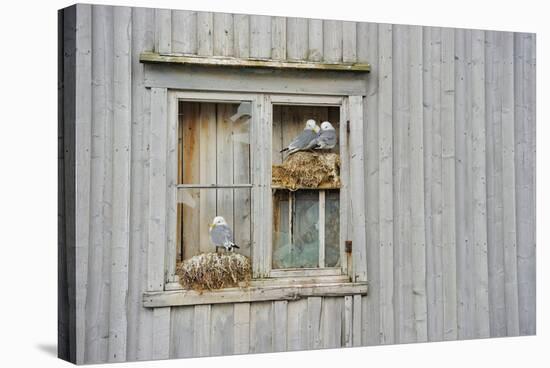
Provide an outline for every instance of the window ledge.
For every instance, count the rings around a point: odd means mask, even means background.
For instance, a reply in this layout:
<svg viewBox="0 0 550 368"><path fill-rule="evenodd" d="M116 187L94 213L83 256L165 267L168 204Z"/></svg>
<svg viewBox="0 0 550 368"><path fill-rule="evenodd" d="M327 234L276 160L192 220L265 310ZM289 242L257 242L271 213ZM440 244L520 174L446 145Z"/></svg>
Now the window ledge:
<svg viewBox="0 0 550 368"><path fill-rule="evenodd" d="M239 287L208 291L199 292L194 290L188 290L182 289L178 290L151 292L145 292L143 295L143 307L151 307L184 306L206 304L233 303L246 302L286 300L290 301L308 297L342 296L353 295L366 295L368 287L367 282L347 282L307 284L299 284L293 283L283 284L279 284L274 280L272 285L263 279L260 284L254 285L255 281L248 287Z"/></svg>

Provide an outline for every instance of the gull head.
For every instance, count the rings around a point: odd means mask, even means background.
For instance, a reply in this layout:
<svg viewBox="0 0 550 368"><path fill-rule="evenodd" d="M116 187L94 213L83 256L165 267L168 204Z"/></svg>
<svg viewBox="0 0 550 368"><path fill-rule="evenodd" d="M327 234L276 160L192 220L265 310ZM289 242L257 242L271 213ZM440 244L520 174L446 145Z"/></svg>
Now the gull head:
<svg viewBox="0 0 550 368"><path fill-rule="evenodd" d="M314 132L318 132L319 130L319 128L316 123L315 120L311 119L307 120L305 129L308 130L313 130Z"/></svg>
<svg viewBox="0 0 550 368"><path fill-rule="evenodd" d="M221 216L216 216L213 220L212 224L210 225L210 229L211 228L222 225L227 225L227 223L225 219Z"/></svg>
<svg viewBox="0 0 550 368"><path fill-rule="evenodd" d="M331 130L335 130L335 129L330 122L326 121L324 121L321 125L321 130L324 131Z"/></svg>

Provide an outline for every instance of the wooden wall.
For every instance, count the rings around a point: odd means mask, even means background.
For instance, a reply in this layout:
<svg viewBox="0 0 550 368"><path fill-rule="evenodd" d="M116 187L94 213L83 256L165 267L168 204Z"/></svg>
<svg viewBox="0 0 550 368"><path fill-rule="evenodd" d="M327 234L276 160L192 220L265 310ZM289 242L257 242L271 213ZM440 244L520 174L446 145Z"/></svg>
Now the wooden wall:
<svg viewBox="0 0 550 368"><path fill-rule="evenodd" d="M75 34L76 53L63 53L63 64L77 67L73 82L65 73L66 85L75 84L76 95L62 99L64 121L76 121L75 130L61 129L65 142L77 142L60 156L70 180L70 165L75 161L76 203L73 209L70 186L63 191L68 203L60 220L60 257L73 254L76 265L76 293L69 305L75 306L76 344L65 347L81 363L133 360L360 345L370 345L535 334L535 34L529 34L411 26L86 5L64 11L77 17L63 21L63 32ZM141 299L147 283L148 213L151 189L149 185L150 111L151 92L143 86L143 66L137 58L142 51L152 51L300 60L365 61L372 64L365 104L366 137L365 155L367 243L369 293L368 297L310 298L305 300L153 309L143 309Z"/></svg>

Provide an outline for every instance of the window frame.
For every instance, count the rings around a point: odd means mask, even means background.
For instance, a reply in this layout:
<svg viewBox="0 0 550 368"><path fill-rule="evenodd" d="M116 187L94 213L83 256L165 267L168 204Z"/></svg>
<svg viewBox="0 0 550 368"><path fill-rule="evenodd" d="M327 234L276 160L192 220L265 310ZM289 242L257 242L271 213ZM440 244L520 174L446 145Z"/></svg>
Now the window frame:
<svg viewBox="0 0 550 368"><path fill-rule="evenodd" d="M206 185L212 183L178 184L177 179L178 106L180 101L219 103L237 103L248 102L252 104L252 113L250 127L250 151L251 171L250 184L237 184L223 187L251 188L251 220L256 225L251 228L251 258L253 279L271 279L284 282L289 278L303 278L320 279L347 275L351 278L350 265L353 256L345 252L345 242L351 239L351 230L349 224L349 180L350 170L349 165L348 96L332 96L256 93L224 92L209 92L168 90L168 149L167 153L168 171L168 187L167 238L165 254L165 290L175 290L182 289L176 274L177 251L176 246L177 218L177 196L178 188L219 187ZM333 106L339 108L340 119L339 136L341 169L340 206L340 267L272 269L272 263L272 208L273 204L271 182L272 170L273 105Z"/></svg>
<svg viewBox="0 0 550 368"><path fill-rule="evenodd" d="M346 95L335 93L329 87L324 95L318 92L306 95L299 85L292 81L288 93L277 94L261 90L252 92L228 92L187 90L181 87L155 86L146 79L146 87L150 88L151 96L148 179L149 183L148 242L145 246L147 255L147 284L143 296L143 306L150 308L181 305L191 305L258 301L263 300L293 300L314 296L335 296L366 295L368 288L366 268L366 247L364 154L363 143L364 135L363 114L364 94ZM177 183L178 97L194 101L217 102L233 102L252 101L251 137L258 137L251 140L252 213L255 223L251 236L253 279L249 284L238 287L211 291L199 292L182 289L175 274L177 255L176 247L177 217ZM347 269L345 274L333 275L319 274L319 269L313 269L315 275L311 275L308 270L284 270L284 278L275 271L271 274L271 246L257 246L257 244L271 244L272 236L271 212L272 200L271 180L272 124L272 102L294 104L317 105L322 100L326 101L340 97L344 109L340 116L340 129L347 133L341 136L348 138L348 164L342 166L341 176L352 179L344 186L347 190L340 192L340 206L357 216L350 216L346 228L350 239L356 244L351 253L345 255ZM265 231L253 231L258 225L259 214L270 214L263 217ZM341 222L341 237L345 227ZM343 194L349 192L348 196L343 199ZM222 91L228 86L219 86ZM169 72L165 77L174 73Z"/></svg>
<svg viewBox="0 0 550 368"><path fill-rule="evenodd" d="M344 205L349 197L349 162L348 133L347 129L348 123L348 96L301 95L279 94L268 94L265 99L267 105L265 118L269 123L270 149L267 159L269 163L268 171L264 174L269 178L270 200L268 228L270 236L267 241L268 257L258 260L265 262L262 266L268 278L309 277L320 278L324 277L349 275L348 256L345 251L345 242L350 239L348 224L348 206ZM341 186L339 190L340 196L340 238L339 242L340 254L340 267L330 267L306 268L272 269L272 254L273 250L272 237L273 226L272 221L272 207L273 203L271 194L272 160L271 153L273 122L272 118L274 105L303 106L325 106L338 107L340 120L339 128L340 162L341 160L340 174Z"/></svg>

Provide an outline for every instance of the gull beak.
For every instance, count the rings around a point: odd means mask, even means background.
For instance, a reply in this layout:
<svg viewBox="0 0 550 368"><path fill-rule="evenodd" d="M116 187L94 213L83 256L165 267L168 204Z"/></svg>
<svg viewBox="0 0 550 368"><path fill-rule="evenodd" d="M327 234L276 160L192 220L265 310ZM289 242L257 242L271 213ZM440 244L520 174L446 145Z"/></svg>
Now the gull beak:
<svg viewBox="0 0 550 368"><path fill-rule="evenodd" d="M211 228L215 227L215 224L211 223L213 224L209 224L209 229L213 229Z"/></svg>
<svg viewBox="0 0 550 368"><path fill-rule="evenodd" d="M315 133L319 133L320 129L319 126L315 126L314 131Z"/></svg>

